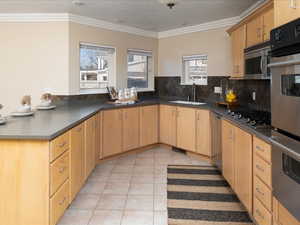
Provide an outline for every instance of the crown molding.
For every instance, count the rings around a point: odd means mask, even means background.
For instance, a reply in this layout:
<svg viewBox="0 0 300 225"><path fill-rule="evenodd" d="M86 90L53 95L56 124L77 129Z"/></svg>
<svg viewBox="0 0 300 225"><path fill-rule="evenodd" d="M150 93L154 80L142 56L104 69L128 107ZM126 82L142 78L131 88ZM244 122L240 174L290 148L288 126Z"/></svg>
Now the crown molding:
<svg viewBox="0 0 300 225"><path fill-rule="evenodd" d="M67 13L2 13L0 16L0 22L72 22L81 24L105 29L133 34L146 37L157 38L157 32L154 32L141 29L132 27L108 22L101 20L91 18Z"/></svg>
<svg viewBox="0 0 300 225"><path fill-rule="evenodd" d="M200 24L192 26L189 26L181 28L169 30L161 32L158 33L158 38L163 38L180 35L196 32L205 31L213 29L217 29L219 28L231 26L237 23L240 19L239 15L238 17L227 18L225 19Z"/></svg>
<svg viewBox="0 0 300 225"><path fill-rule="evenodd" d="M240 17L240 21L242 20L251 14L256 10L262 6L263 5L267 3L268 3L269 0L261 0L255 3L247 9L244 11L243 11L239 17Z"/></svg>

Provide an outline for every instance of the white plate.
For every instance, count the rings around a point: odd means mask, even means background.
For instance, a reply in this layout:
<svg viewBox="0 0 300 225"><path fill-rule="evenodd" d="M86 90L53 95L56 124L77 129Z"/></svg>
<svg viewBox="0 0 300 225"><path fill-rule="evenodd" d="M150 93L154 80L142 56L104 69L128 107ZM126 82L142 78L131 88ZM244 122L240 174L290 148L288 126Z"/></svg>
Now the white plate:
<svg viewBox="0 0 300 225"><path fill-rule="evenodd" d="M14 112L13 111L12 116L17 117L23 117L30 116L34 114L34 111L29 111L31 112Z"/></svg>
<svg viewBox="0 0 300 225"><path fill-rule="evenodd" d="M37 109L40 110L49 110L54 109L57 107L54 105L46 106L42 106L41 105L37 106Z"/></svg>

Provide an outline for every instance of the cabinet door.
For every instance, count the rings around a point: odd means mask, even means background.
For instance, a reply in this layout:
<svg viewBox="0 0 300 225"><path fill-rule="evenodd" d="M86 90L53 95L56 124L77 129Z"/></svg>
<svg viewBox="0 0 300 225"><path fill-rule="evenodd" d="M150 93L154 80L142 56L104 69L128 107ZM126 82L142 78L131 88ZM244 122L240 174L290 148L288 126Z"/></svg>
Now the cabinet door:
<svg viewBox="0 0 300 225"><path fill-rule="evenodd" d="M103 112L103 158L106 157L117 154L122 152L122 110L109 110Z"/></svg>
<svg viewBox="0 0 300 225"><path fill-rule="evenodd" d="M207 156L211 156L212 155L211 148L211 129L210 112L207 110L197 110L196 115L197 113L196 130L196 152L203 155Z"/></svg>
<svg viewBox="0 0 300 225"><path fill-rule="evenodd" d="M177 147L183 149L195 152L196 150L196 141L195 143L196 137L196 110L191 108L178 107L177 110Z"/></svg>
<svg viewBox="0 0 300 225"><path fill-rule="evenodd" d="M267 41L270 40L270 32L274 27L274 8L271 8L264 12L263 17L263 41Z"/></svg>
<svg viewBox="0 0 300 225"><path fill-rule="evenodd" d="M232 187L234 188L234 178L235 174L234 165L234 141L233 143L234 137L234 126L229 123L229 122L222 120L222 155L223 171L223 175Z"/></svg>
<svg viewBox="0 0 300 225"><path fill-rule="evenodd" d="M123 151L126 151L134 149L139 147L139 108L129 108L127 109L123 109Z"/></svg>
<svg viewBox="0 0 300 225"><path fill-rule="evenodd" d="M275 27L277 27L287 23L300 17L300 0L274 0L274 4L275 22Z"/></svg>
<svg viewBox="0 0 300 225"><path fill-rule="evenodd" d="M96 161L103 158L102 145L103 145L102 138L102 112L98 112L95 119L96 127L95 133L96 141L96 150L95 155L96 163L98 162Z"/></svg>
<svg viewBox="0 0 300 225"><path fill-rule="evenodd" d="M247 47L249 47L257 44L262 42L263 40L262 30L263 26L262 21L262 16L257 16L248 22L246 26L247 26L247 39L246 37L247 43Z"/></svg>
<svg viewBox="0 0 300 225"><path fill-rule="evenodd" d="M80 124L74 128L70 131L71 140L70 157L70 200L72 201L75 197L77 193L78 193L84 182L84 155L85 151L84 150L84 124Z"/></svg>
<svg viewBox="0 0 300 225"><path fill-rule="evenodd" d="M242 26L241 26L234 31L233 31L231 35L232 43L232 54L233 66L233 70L232 77L240 77L244 75L244 50L246 43L246 26L244 25Z"/></svg>
<svg viewBox="0 0 300 225"><path fill-rule="evenodd" d="M248 210L250 212L252 212L252 195L253 197L252 188L252 135L236 127L235 128L234 132L235 166L235 184L234 188L241 201Z"/></svg>
<svg viewBox="0 0 300 225"><path fill-rule="evenodd" d="M157 143L158 141L158 107L159 106L156 105L152 106L145 106L140 108L140 144L141 146L145 146Z"/></svg>
<svg viewBox="0 0 300 225"><path fill-rule="evenodd" d="M160 142L166 144L173 146L176 146L176 133L177 119L176 114L177 110L176 107L172 106L162 105L160 107L160 133L159 131L160 137Z"/></svg>
<svg viewBox="0 0 300 225"><path fill-rule="evenodd" d="M85 156L84 160L85 172L85 179L88 177L94 168L96 163L96 157L95 159L96 153L96 117L98 116L93 116L84 122L85 130Z"/></svg>

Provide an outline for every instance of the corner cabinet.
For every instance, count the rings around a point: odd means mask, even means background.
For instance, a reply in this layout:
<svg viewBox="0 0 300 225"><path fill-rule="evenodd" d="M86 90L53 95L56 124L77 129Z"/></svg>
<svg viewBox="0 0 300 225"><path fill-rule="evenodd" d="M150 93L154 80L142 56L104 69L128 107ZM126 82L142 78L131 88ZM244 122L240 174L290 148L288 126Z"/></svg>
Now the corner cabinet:
<svg viewBox="0 0 300 225"><path fill-rule="evenodd" d="M239 27L231 33L232 47L232 54L233 66L232 77L239 77L243 76L244 72L244 50L246 46L246 25L244 25Z"/></svg>
<svg viewBox="0 0 300 225"><path fill-rule="evenodd" d="M157 143L158 141L158 105L154 105L152 106L144 106L140 108L140 144L141 146L145 146Z"/></svg>

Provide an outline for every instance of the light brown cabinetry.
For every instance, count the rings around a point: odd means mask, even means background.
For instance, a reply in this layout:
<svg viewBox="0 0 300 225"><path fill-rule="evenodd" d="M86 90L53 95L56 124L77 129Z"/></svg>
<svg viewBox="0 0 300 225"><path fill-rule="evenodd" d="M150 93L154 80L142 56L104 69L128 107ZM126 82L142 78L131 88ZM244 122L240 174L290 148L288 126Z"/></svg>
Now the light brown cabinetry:
<svg viewBox="0 0 300 225"><path fill-rule="evenodd" d="M255 17L248 22L246 26L247 26L247 47L249 47L257 44L263 42L263 21L261 16L260 15Z"/></svg>
<svg viewBox="0 0 300 225"><path fill-rule="evenodd" d="M230 185L233 187L235 186L235 181L234 176L235 178L234 159L234 131L234 126L228 122L224 120L222 120L222 160L223 166L222 171L223 169L223 175Z"/></svg>
<svg viewBox="0 0 300 225"><path fill-rule="evenodd" d="M206 110L196 110L196 152L202 155L209 156L210 158L211 154L211 128L210 111Z"/></svg>
<svg viewBox="0 0 300 225"><path fill-rule="evenodd" d="M299 221L292 215L290 213L274 196L273 198L273 225L300 225L300 221Z"/></svg>
<svg viewBox="0 0 300 225"><path fill-rule="evenodd" d="M300 17L300 0L274 0L275 20L275 27L277 27L287 23Z"/></svg>
<svg viewBox="0 0 300 225"><path fill-rule="evenodd" d="M237 194L242 202L248 210L250 212L252 212L252 148L252 136L246 132L226 121L222 120L222 145L223 167L223 175L230 184Z"/></svg>
<svg viewBox="0 0 300 225"><path fill-rule="evenodd" d="M252 135L244 131L237 127L234 127L234 153L235 161L234 165L235 169L235 180L234 184L235 184L234 188L241 201L250 213L252 212L252 201L253 197L252 186Z"/></svg>
<svg viewBox="0 0 300 225"><path fill-rule="evenodd" d="M178 107L177 108L177 147L182 149L191 151L195 152L196 150L196 110L192 108Z"/></svg>
<svg viewBox="0 0 300 225"><path fill-rule="evenodd" d="M133 108L123 109L123 135L123 151L126 151L138 148L139 146L139 130L140 132L139 125L139 108L135 107Z"/></svg>
<svg viewBox="0 0 300 225"><path fill-rule="evenodd" d="M122 151L122 109L117 109L119 110L108 110L103 112L103 141L103 158L123 152Z"/></svg>
<svg viewBox="0 0 300 225"><path fill-rule="evenodd" d="M161 143L167 144L172 146L176 146L177 142L176 138L177 132L177 106L160 105L160 115L159 119L160 123L159 129L160 127L160 133L159 131L160 138L159 138Z"/></svg>
<svg viewBox="0 0 300 225"><path fill-rule="evenodd" d="M152 106L145 106L140 108L140 144L141 146L145 146L157 143L158 141L158 108L157 104Z"/></svg>
<svg viewBox="0 0 300 225"><path fill-rule="evenodd" d="M71 144L70 149L70 201L72 201L80 190L84 182L85 175L84 168L84 162L85 154L84 156L85 151L84 149L85 145L84 140L84 125L83 123L71 129L70 134L71 139L70 140Z"/></svg>
<svg viewBox="0 0 300 225"><path fill-rule="evenodd" d="M103 144L102 137L102 112L100 112L95 115L96 125L95 135L96 139L96 148L95 157L96 161L103 158L103 153L102 148Z"/></svg>
<svg viewBox="0 0 300 225"><path fill-rule="evenodd" d="M246 25L243 25L239 27L231 33L232 49L233 69L232 77L239 77L243 76L244 72L244 49L246 46Z"/></svg>
<svg viewBox="0 0 300 225"><path fill-rule="evenodd" d="M263 41L271 40L270 39L270 32L274 27L274 8L272 7L265 11L262 16L263 24Z"/></svg>
<svg viewBox="0 0 300 225"><path fill-rule="evenodd" d="M84 122L84 126L85 132L84 131L85 137L85 145L84 152L85 150L84 165L85 179L88 177L94 168L96 164L96 122L97 116L93 116Z"/></svg>

